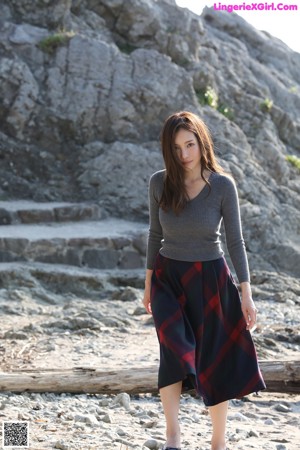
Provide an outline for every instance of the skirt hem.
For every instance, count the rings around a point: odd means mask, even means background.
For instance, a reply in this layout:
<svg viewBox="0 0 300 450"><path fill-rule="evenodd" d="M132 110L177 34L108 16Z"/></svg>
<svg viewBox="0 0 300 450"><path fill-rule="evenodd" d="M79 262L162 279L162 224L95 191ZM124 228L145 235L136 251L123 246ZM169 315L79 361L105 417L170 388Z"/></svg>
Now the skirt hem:
<svg viewBox="0 0 300 450"><path fill-rule="evenodd" d="M247 391L242 395L236 394L229 394L222 397L217 401L206 401L201 392L195 387L188 386L188 385L184 386L184 381L191 380L192 382L192 377L195 377L196 374L190 373L183 379L181 378L174 382L158 386L158 390L176 383L182 381L183 384L181 394L190 392L195 393L201 397L205 406L207 407L214 406L220 403L227 401L236 399L239 400L250 395L255 393L259 394L257 393L266 389L265 385L258 388L254 388Z"/></svg>

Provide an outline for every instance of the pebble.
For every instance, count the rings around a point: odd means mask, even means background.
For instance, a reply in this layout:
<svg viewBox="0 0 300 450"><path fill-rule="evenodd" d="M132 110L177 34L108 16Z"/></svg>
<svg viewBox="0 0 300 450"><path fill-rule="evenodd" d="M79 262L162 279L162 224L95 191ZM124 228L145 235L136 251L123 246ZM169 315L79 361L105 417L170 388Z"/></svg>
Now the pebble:
<svg viewBox="0 0 300 450"><path fill-rule="evenodd" d="M12 330L8 330L10 331L5 332L3 337L5 338L3 339L15 339L24 340L28 339L28 335L26 333L22 332L17 332Z"/></svg>
<svg viewBox="0 0 300 450"><path fill-rule="evenodd" d="M146 447L146 448L151 450L155 450L159 448L159 444L157 440L153 439L149 439L144 443L144 447Z"/></svg>
<svg viewBox="0 0 300 450"><path fill-rule="evenodd" d="M274 425L274 421L271 419L269 418L265 420L264 423L266 425Z"/></svg>
<svg viewBox="0 0 300 450"><path fill-rule="evenodd" d="M257 438L259 437L259 433L258 432L254 430L250 430L248 434L249 437L257 437Z"/></svg>
<svg viewBox="0 0 300 450"><path fill-rule="evenodd" d="M66 443L62 440L60 440L56 442L54 447L55 449L66 450L70 450L71 448L68 444L64 444Z"/></svg>
<svg viewBox="0 0 300 450"><path fill-rule="evenodd" d="M110 401L108 398L105 398L101 400L100 399L99 404L100 406L104 406L105 407L109 405Z"/></svg>
<svg viewBox="0 0 300 450"><path fill-rule="evenodd" d="M129 410L130 408L130 396L126 393L121 393L117 395L112 402L112 405L118 405L118 404L122 406L126 409Z"/></svg>
<svg viewBox="0 0 300 450"><path fill-rule="evenodd" d="M193 422L192 419L191 419L188 417L182 417L181 420L182 423L187 424L191 424Z"/></svg>
<svg viewBox="0 0 300 450"><path fill-rule="evenodd" d="M118 428L117 431L116 431L119 436L125 436L129 434L122 429L123 428Z"/></svg>
<svg viewBox="0 0 300 450"><path fill-rule="evenodd" d="M90 425L99 425L99 421L98 420L93 414L90 414L86 416L86 418L85 422Z"/></svg>
<svg viewBox="0 0 300 450"><path fill-rule="evenodd" d="M112 423L112 420L110 415L109 414L105 414L101 419L102 422L107 423Z"/></svg>
<svg viewBox="0 0 300 450"><path fill-rule="evenodd" d="M41 403L37 403L33 405L32 408L32 409L37 410L43 409L42 408L42 407Z"/></svg>
<svg viewBox="0 0 300 450"><path fill-rule="evenodd" d="M138 316L147 314L147 313L146 309L142 306L137 306L139 307L136 307L132 314L135 316Z"/></svg>
<svg viewBox="0 0 300 450"><path fill-rule="evenodd" d="M143 423L142 422L144 421L140 421L141 424L143 428L152 428L156 427L157 423L157 421L151 421Z"/></svg>
<svg viewBox="0 0 300 450"><path fill-rule="evenodd" d="M80 414L76 414L74 418L75 422L85 422L86 418L86 416Z"/></svg>
<svg viewBox="0 0 300 450"><path fill-rule="evenodd" d="M239 412L237 412L232 415L230 415L228 416L228 420L241 421L245 422L249 420L248 419L246 416Z"/></svg>
<svg viewBox="0 0 300 450"><path fill-rule="evenodd" d="M201 420L201 416L198 414L194 414L192 415L192 419L195 423L199 423Z"/></svg>
<svg viewBox="0 0 300 450"><path fill-rule="evenodd" d="M291 411L291 408L288 406L284 404L279 404L275 406L275 410L281 412L286 413Z"/></svg>

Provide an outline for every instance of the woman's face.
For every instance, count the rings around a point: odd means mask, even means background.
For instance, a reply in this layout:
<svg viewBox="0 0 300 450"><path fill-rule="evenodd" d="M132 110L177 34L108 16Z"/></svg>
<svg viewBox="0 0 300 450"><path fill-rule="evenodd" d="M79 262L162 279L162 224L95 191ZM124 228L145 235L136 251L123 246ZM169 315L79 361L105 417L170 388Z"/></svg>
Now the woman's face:
<svg viewBox="0 0 300 450"><path fill-rule="evenodd" d="M200 165L201 155L200 148L196 137L194 133L185 129L181 128L176 134L174 143L175 149L180 160L185 170L190 171L200 169Z"/></svg>

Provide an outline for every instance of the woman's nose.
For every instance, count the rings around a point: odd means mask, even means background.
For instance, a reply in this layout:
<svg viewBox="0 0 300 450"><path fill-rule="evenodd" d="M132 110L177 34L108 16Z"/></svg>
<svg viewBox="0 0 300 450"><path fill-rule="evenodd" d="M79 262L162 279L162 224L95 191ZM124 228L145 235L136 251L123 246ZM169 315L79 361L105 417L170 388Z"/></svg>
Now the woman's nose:
<svg viewBox="0 0 300 450"><path fill-rule="evenodd" d="M181 157L182 159L186 159L188 156L188 150L187 148L183 148L181 151Z"/></svg>

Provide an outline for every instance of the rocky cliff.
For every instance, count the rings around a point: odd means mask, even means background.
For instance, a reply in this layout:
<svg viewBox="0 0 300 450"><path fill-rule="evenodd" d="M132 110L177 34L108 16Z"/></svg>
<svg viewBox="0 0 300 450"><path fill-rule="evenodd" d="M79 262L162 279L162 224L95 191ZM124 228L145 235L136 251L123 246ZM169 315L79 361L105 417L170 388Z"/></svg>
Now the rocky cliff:
<svg viewBox="0 0 300 450"><path fill-rule="evenodd" d="M203 117L210 127L221 164L233 174L238 185L245 239L251 268L286 271L295 276L300 276L300 201L299 170L285 158L289 155L300 156L300 56L277 39L264 32L259 32L238 16L206 8L200 17L185 9L178 8L173 0L62 0L33 2L29 0L0 0L1 13L0 40L0 159L0 193L2 200L27 199L38 201L96 202L108 215L147 222L147 184L150 173L162 167L158 138L162 122L168 114L181 109L189 109Z"/></svg>

